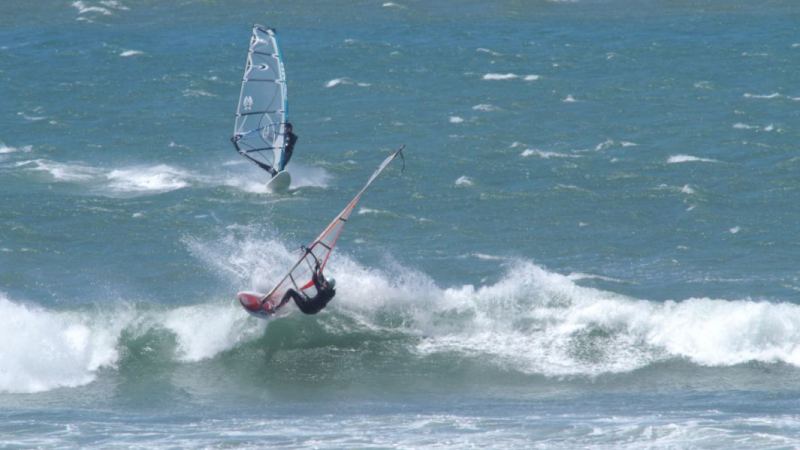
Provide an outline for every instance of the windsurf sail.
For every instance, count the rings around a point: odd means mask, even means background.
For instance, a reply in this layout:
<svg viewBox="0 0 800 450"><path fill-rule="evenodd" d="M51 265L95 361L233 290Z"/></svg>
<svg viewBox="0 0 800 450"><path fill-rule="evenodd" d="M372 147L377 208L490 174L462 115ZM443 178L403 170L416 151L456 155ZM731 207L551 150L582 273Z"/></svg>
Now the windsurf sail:
<svg viewBox="0 0 800 450"><path fill-rule="evenodd" d="M324 269L342 231L352 212L364 193L373 182L394 159L401 155L405 145L401 147L385 158L361 189L347 205L308 246L303 248L303 254L287 273L261 300L262 302L267 299L278 301L289 288L293 288L298 292L302 291L310 297L317 294L311 278L317 263Z"/></svg>
<svg viewBox="0 0 800 450"><path fill-rule="evenodd" d="M285 128L288 110L286 80L284 67L276 35L275 30L254 24L244 73L231 141L240 154L274 176L278 171L283 170L286 141L285 136Z"/></svg>

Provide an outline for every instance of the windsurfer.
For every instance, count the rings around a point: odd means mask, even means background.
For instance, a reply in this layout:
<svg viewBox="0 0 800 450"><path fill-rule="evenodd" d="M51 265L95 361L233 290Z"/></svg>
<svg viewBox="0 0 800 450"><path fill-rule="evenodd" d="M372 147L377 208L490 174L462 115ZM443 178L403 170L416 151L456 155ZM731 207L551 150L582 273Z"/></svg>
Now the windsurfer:
<svg viewBox="0 0 800 450"><path fill-rule="evenodd" d="M279 166L280 171L284 170L286 166L289 162L292 156L294 147L298 137L297 135L293 133L293 127L291 123L287 122L285 125L285 145L283 158Z"/></svg>
<svg viewBox="0 0 800 450"><path fill-rule="evenodd" d="M291 288L287 290L278 306L274 309L276 310L292 299L300 310L306 314L315 314L325 308L335 295L335 280L333 277L326 279L323 274L319 262L317 262L312 276L312 280L317 293L314 297L310 297Z"/></svg>

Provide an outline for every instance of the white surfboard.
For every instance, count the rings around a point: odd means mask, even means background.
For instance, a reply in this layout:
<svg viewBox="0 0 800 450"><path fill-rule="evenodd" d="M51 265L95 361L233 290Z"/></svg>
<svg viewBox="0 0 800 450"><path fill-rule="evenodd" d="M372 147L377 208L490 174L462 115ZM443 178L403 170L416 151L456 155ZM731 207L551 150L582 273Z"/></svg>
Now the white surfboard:
<svg viewBox="0 0 800 450"><path fill-rule="evenodd" d="M290 173L284 170L279 172L267 182L267 190L272 193L282 193L288 191L289 187L291 183L291 178Z"/></svg>

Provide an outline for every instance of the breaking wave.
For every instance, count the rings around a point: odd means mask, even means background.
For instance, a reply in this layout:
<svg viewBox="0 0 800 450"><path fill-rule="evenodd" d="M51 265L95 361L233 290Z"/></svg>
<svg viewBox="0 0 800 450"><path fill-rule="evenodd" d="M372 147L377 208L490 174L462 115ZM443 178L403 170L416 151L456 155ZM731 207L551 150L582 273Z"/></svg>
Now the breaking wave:
<svg viewBox="0 0 800 450"><path fill-rule="evenodd" d="M168 351L168 359L180 362L195 362L212 357L246 340L255 338L263 331L264 323L249 322L238 307L226 302L199 305L166 310L150 307L136 307L120 301L103 313L96 310L76 311L57 311L15 301L0 293L0 334L5 344L0 350L3 369L0 373L0 392L21 393L41 392L63 387L77 387L94 381L101 370L118 368L123 356L129 354L138 341L153 333L167 333L175 343ZM144 346L144 352L153 351L156 344ZM164 339L157 337L149 340L156 342ZM204 323L201 332L197 323Z"/></svg>
<svg viewBox="0 0 800 450"><path fill-rule="evenodd" d="M112 311L58 311L25 304L0 295L0 331L7 344L0 349L5 371L0 374L0 392L36 392L91 383L102 369L116 370L120 365L142 363L128 360L150 351L157 353L156 363L190 364L220 357L250 360L253 349L284 351L282 364L289 364L285 358L305 359L310 348L325 347L327 356L353 347L362 349L348 357L362 362L364 371L377 370L362 361L383 361L380 366L422 365L430 371L455 361L522 376L589 377L628 372L676 360L707 367L727 367L752 362L785 364L800 367L800 305L740 299L693 298L662 302L639 299L578 284L583 279L606 279L598 275L553 273L527 260L498 259L506 271L495 283L440 286L426 274L390 261L383 270L362 265L340 252L332 257L328 274L337 278L337 298L325 312L311 318L294 311L285 318L268 322L249 317L228 298L207 298L198 304L173 307L119 303ZM229 227L221 238L206 242L189 237L184 241L190 252L229 287L232 299L235 290L267 290L298 255L278 238L262 238L270 232L243 227Z"/></svg>

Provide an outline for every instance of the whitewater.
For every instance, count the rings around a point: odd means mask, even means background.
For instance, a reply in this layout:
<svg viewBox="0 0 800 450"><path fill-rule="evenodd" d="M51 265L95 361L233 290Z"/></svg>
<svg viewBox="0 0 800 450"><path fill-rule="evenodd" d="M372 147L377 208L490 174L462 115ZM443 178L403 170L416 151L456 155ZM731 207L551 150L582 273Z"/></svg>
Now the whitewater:
<svg viewBox="0 0 800 450"><path fill-rule="evenodd" d="M749 362L782 363L800 367L799 350L800 307L792 304L739 300L695 298L663 302L642 300L579 285L569 277L550 272L528 261L509 261L507 272L496 284L442 288L423 273L399 266L391 268L391 273L364 267L346 256L333 259L331 272L342 284L334 310L318 324L323 332L318 341L356 336L366 340L399 339L401 350L416 360L449 355L515 375L572 376L589 380L604 374L631 372L658 363L687 361L699 366L725 368ZM148 340L147 334L167 334L174 342L160 358L178 363L190 363L213 358L262 338L268 324L248 319L230 299L211 300L193 306L162 308L120 300L110 311L99 312L92 308L56 312L5 296L1 297L3 340L8 344L0 355L6 366L0 384L2 392L27 393L84 385L94 381L100 368L117 370L122 355L130 350L131 341ZM251 237L238 241L229 235L223 245L191 242L194 251L244 286L263 287L282 274L279 269L292 262L294 254L274 242L263 242ZM261 248L279 248L264 259ZM287 321L303 320L295 316Z"/></svg>

